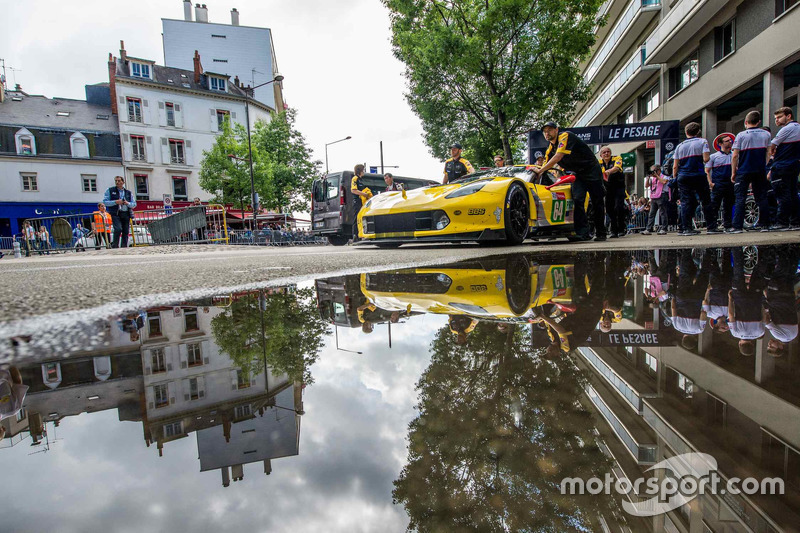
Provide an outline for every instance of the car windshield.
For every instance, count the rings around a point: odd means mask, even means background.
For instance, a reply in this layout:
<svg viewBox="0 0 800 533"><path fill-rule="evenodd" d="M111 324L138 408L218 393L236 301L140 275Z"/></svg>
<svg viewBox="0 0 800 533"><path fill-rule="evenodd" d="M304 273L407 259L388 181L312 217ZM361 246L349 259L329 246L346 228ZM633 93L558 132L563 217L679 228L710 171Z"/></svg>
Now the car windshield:
<svg viewBox="0 0 800 533"><path fill-rule="evenodd" d="M485 170L480 170L453 181L452 183L467 184L482 179L498 177L518 177L528 181L532 174L532 172L525 166L507 166L505 167L493 168Z"/></svg>

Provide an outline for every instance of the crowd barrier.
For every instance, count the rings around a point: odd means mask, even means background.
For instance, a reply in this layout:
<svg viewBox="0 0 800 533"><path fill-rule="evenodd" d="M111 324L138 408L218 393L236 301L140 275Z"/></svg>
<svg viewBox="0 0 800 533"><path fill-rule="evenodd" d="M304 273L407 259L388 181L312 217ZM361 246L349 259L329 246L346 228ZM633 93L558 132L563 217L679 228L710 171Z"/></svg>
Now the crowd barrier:
<svg viewBox="0 0 800 533"><path fill-rule="evenodd" d="M26 219L23 223L22 234L14 238L20 242L22 253L29 256L35 254L40 255L71 251L106 248L110 247L111 239L111 233L102 230L106 228L94 228L94 217L92 213L86 214L75 214L33 218ZM134 237L133 232L129 237L129 243L133 242Z"/></svg>
<svg viewBox="0 0 800 533"><path fill-rule="evenodd" d="M229 244L236 245L267 246L287 246L310 245L319 245L328 244L327 238L315 236L309 232L299 231L291 231L267 229L253 231L249 230L231 230L230 235Z"/></svg>
<svg viewBox="0 0 800 533"><path fill-rule="evenodd" d="M131 222L134 234L139 236L134 243L135 246L170 244L190 244L207 243L226 244L230 241L225 207L219 204L207 204L202 206L168 207L159 209L134 212L134 217Z"/></svg>

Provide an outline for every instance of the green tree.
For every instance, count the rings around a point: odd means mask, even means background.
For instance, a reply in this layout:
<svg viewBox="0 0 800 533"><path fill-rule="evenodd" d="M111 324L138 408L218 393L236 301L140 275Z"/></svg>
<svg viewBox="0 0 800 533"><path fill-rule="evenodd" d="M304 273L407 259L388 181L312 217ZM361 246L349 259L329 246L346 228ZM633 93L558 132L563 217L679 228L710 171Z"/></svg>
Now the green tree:
<svg viewBox="0 0 800 533"><path fill-rule="evenodd" d="M202 189L215 195L211 201L227 204L232 204L243 210L251 204L251 184L248 164L245 160L249 157L246 129L240 124L231 125L226 122L221 133L217 138L210 151L204 151L199 174L199 184ZM263 173L256 173L257 183L263 182ZM258 161L259 154L254 154L254 162ZM233 155L240 160L228 158L228 155Z"/></svg>
<svg viewBox="0 0 800 533"><path fill-rule="evenodd" d="M323 342L321 337L329 332L328 326L319 316L311 289L300 289L292 292L284 291L270 293L262 292L237 299L224 312L212 319L212 333L221 351L229 355L235 365L253 375L263 372L265 363L273 373L287 373L292 380L310 384L314 382L309 369L317 359Z"/></svg>
<svg viewBox="0 0 800 533"><path fill-rule="evenodd" d="M597 516L616 509L614 500L601 496L562 496L559 481L565 477L588 478L608 470L609 461L595 443L592 415L576 401L583 391L584 379L570 359L542 360L540 352L531 349L529 329L511 325L499 328L496 324L481 322L469 336L466 346L459 346L447 327L439 331L432 344L432 361L417 385L419 416L409 424L408 462L395 482L394 501L404 505L409 516L409 531L598 531Z"/></svg>
<svg viewBox="0 0 800 533"><path fill-rule="evenodd" d="M448 145L459 140L477 164L491 162L491 156L500 151L510 163L522 150L514 150L514 143L525 131L545 120L563 121L571 115L575 103L586 98L588 91L578 69L579 62L587 55L595 40L594 32L600 0L381 0L390 11L394 55L406 65L405 74L408 84L407 98L413 110L421 118L426 143L434 156L444 159L449 156Z"/></svg>

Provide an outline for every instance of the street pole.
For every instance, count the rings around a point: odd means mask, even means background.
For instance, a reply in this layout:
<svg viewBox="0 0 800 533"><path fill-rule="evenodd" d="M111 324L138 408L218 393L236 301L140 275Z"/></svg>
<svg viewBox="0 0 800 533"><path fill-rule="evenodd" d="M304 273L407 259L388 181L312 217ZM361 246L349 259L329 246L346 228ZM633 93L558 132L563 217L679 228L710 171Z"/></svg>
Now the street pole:
<svg viewBox="0 0 800 533"><path fill-rule="evenodd" d="M347 137L334 141L325 144L325 163L326 173L325 171L326 177L329 172L328 161L328 146L331 145L348 140L352 138L351 136L347 136Z"/></svg>
<svg viewBox="0 0 800 533"><path fill-rule="evenodd" d="M384 165L383 148L383 144L381 140L380 143L380 161L381 171L381 175L384 175Z"/></svg>

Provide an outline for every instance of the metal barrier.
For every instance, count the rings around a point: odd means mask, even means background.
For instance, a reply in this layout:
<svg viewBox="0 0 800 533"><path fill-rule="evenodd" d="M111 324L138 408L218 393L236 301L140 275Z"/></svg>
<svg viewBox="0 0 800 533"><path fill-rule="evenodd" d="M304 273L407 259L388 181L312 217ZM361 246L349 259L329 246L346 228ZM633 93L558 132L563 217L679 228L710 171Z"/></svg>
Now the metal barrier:
<svg viewBox="0 0 800 533"><path fill-rule="evenodd" d="M135 211L132 221L132 232L134 236L134 246L141 246L167 244L191 244L206 243L229 244L229 230L224 206L217 204L208 204L200 206L191 206L180 208L174 207L143 211Z"/></svg>
<svg viewBox="0 0 800 533"><path fill-rule="evenodd" d="M39 255L70 251L84 251L92 248L97 249L110 247L111 239L110 234L93 231L93 213L87 214L75 214L25 219L21 235L14 238L20 242L23 253L28 256L35 254ZM130 243L133 236L129 236Z"/></svg>
<svg viewBox="0 0 800 533"><path fill-rule="evenodd" d="M286 231L267 229L253 231L249 230L231 230L230 235L229 244L238 245L265 246L273 246L324 245L328 244L327 239L309 233L297 231Z"/></svg>
<svg viewBox="0 0 800 533"><path fill-rule="evenodd" d="M7 251L13 251L13 242L20 240L15 236L13 237L0 237L0 250Z"/></svg>

